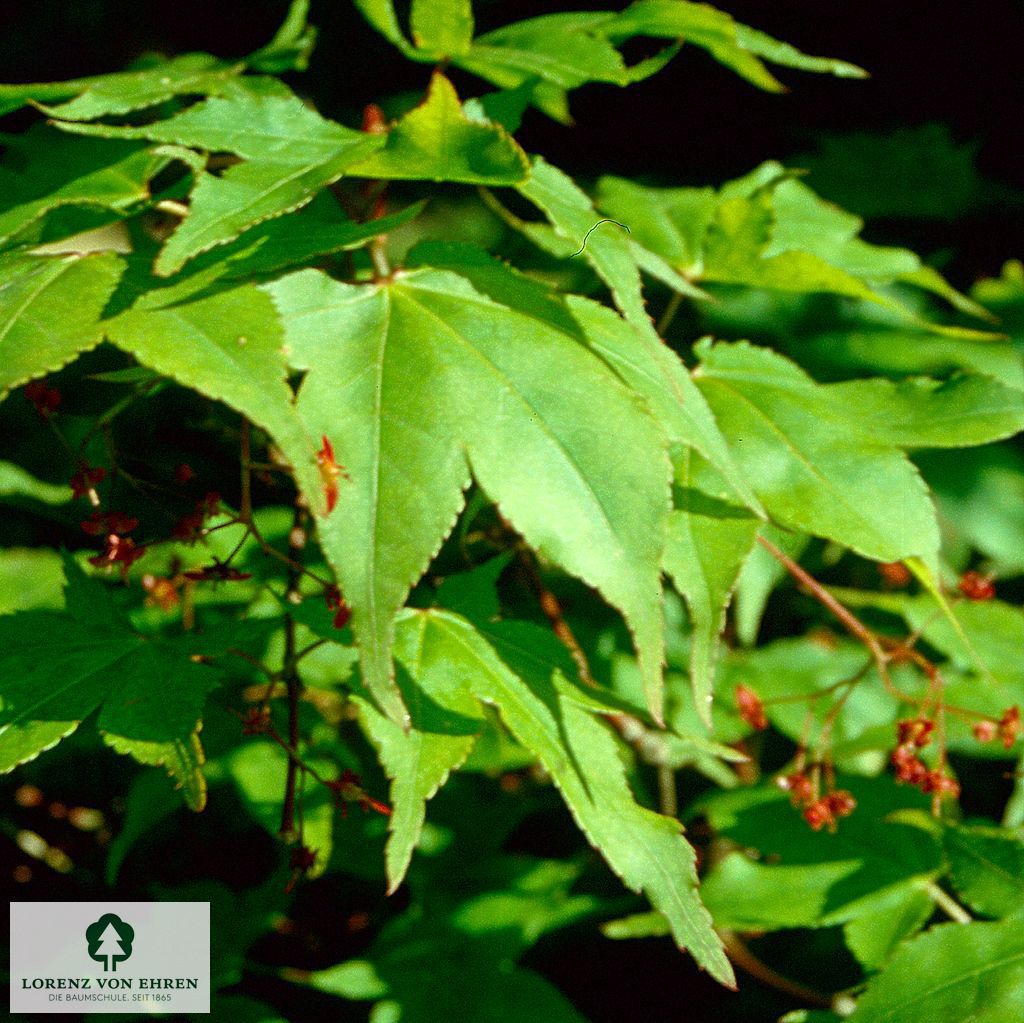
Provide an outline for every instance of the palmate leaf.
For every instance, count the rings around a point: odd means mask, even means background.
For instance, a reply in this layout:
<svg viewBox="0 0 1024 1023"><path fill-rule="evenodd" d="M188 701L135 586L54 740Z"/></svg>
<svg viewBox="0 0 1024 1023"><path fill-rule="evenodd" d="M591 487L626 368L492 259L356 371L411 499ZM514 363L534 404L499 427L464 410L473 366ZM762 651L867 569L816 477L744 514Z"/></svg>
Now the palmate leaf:
<svg viewBox="0 0 1024 1023"><path fill-rule="evenodd" d="M963 337L992 336L983 332L927 323L882 289L899 282L937 294L964 313L992 319L983 308L948 285L943 278L907 249L870 245L858 237L864 221L824 201L779 163L767 162L747 175L716 190L708 188L651 188L618 178L603 178L598 184L598 206L604 213L630 226L636 244L660 258L691 282L719 283L795 293L824 292L881 304L932 330Z"/></svg>
<svg viewBox="0 0 1024 1023"><path fill-rule="evenodd" d="M49 106L46 111L57 118L87 120L98 117L119 115L158 104L179 95L204 95L216 92L243 70L244 64L223 61L202 52L178 56L166 61L158 61L136 70L57 82L19 85L0 85L0 114L11 112L30 102L39 104L60 102L59 106Z"/></svg>
<svg viewBox="0 0 1024 1023"><path fill-rule="evenodd" d="M426 802L435 795L450 775L466 761L484 721L479 704L465 685L465 680L436 646L425 643L425 633L414 618L397 629L395 656L399 666L398 681L411 726L407 731L377 710L370 701L359 699L361 720L391 782L390 797L392 808L385 858L389 893L393 893L402 882L424 826Z"/></svg>
<svg viewBox="0 0 1024 1023"><path fill-rule="evenodd" d="M807 56L794 47L733 20L729 15L706 4L675 0L638 0L621 12L584 11L546 15L514 23L472 39L473 19L468 0L414 0L411 13L412 43L404 35L392 0L355 0L368 22L410 59L434 63L444 58L506 90L534 81L532 103L555 119L570 122L566 93L591 81L625 86L657 72L674 57L684 42L706 49L712 57L761 89L779 92L784 87L769 71L765 62L843 77L866 77L861 69L843 61ZM638 36L672 41L662 52L628 67L618 47Z"/></svg>
<svg viewBox="0 0 1024 1023"><path fill-rule="evenodd" d="M308 0L293 0L283 24L270 42L243 60L225 61L204 53L183 54L166 60L149 55L141 59L133 70L56 82L0 85L0 117L32 102L50 115L65 120L90 120L102 117L117 116L156 105L179 96L209 96L229 89L245 69L274 74L305 67L315 39L315 31L307 26Z"/></svg>
<svg viewBox="0 0 1024 1023"><path fill-rule="evenodd" d="M114 254L100 253L85 256L45 257L11 254L0 258L0 397L9 389L62 367L82 352L98 345L104 335L98 321L123 272L123 262Z"/></svg>
<svg viewBox="0 0 1024 1023"><path fill-rule="evenodd" d="M517 307L563 330L582 333L588 343L632 389L643 396L668 437L675 464L688 466L697 451L715 465L721 476L706 469L702 483L711 495L698 493L696 485L679 485L663 567L688 599L695 628L691 670L695 699L701 715L707 722L718 636L724 624L724 613L740 567L751 551L761 505L733 458L708 405L679 358L657 338L644 314L641 326L627 322L607 307L578 296L560 296L469 246L424 244L415 249L410 258L441 264L468 278L477 289L497 300L515 302ZM690 505L702 499L702 513L695 513ZM706 557L705 572L699 568L699 558ZM736 505L737 499L754 511Z"/></svg>
<svg viewBox="0 0 1024 1023"><path fill-rule="evenodd" d="M0 241L11 240L50 211L66 206L82 206L124 213L149 198L148 182L167 162L166 158L151 153L138 143L124 142L113 144L90 140L68 147L66 139L47 126L37 126L22 134L5 139L5 167L0 168Z"/></svg>
<svg viewBox="0 0 1024 1023"><path fill-rule="evenodd" d="M915 469L899 448L885 441L885 421L853 424L843 401L832 398L830 388L816 385L802 370L777 353L743 343L711 345L703 342L697 349L702 362L696 380L728 439L733 440L732 454L777 524L831 539L879 561L891 561L913 556L934 557L940 544L935 514L926 487ZM876 424L879 438L871 434Z"/></svg>
<svg viewBox="0 0 1024 1023"><path fill-rule="evenodd" d="M914 886L895 887L891 894L880 899L876 908L858 915L843 925L843 934L846 945L864 968L872 972L881 969L903 942L923 928L935 911L935 904L927 889Z"/></svg>
<svg viewBox="0 0 1024 1023"><path fill-rule="evenodd" d="M138 288L143 292L131 307L100 325L110 341L148 367L238 411L269 433L292 467L299 484L315 508L323 506L322 484L315 457L319 445L305 430L295 410L293 394L288 384L283 350L284 336L270 297L248 282L221 290L203 291L201 275L168 287L144 290L151 280L142 261L136 261L125 281L126 290Z"/></svg>
<svg viewBox="0 0 1024 1023"><path fill-rule="evenodd" d="M669 464L660 430L631 393L575 337L484 297L453 273L423 270L402 275L390 282L362 287L343 285L311 270L287 277L268 287L283 317L294 366L307 370L297 405L311 434L328 436L349 478L341 480L337 510L320 521L321 541L351 605L366 684L383 710L400 723L406 716L392 679L391 650L394 615L455 521L471 474L533 547L594 587L623 614L636 642L651 712L660 717L663 638L660 601L660 568L669 503Z"/></svg>
<svg viewBox="0 0 1024 1023"><path fill-rule="evenodd" d="M155 263L156 274L167 276L179 270L189 259L218 245L227 244L249 227L300 208L311 200L316 193L339 178L348 167L384 144L381 137L362 134L319 116L293 95L262 95L243 93L228 97L213 97L166 120L138 127L72 123L60 124L64 130L110 138L144 139L209 152L230 152L244 159L218 175L200 171L193 188L188 215L166 243Z"/></svg>
<svg viewBox="0 0 1024 1023"><path fill-rule="evenodd" d="M205 785L201 777L202 752L196 733L207 693L219 683L218 673L190 659L195 646L143 637L111 613L103 584L86 578L70 558L65 558L67 612L28 611L0 617L0 763L8 770L38 755L75 730L83 719L98 709L97 728L116 751L129 754L145 764L161 764L177 779L190 806L200 810L205 800Z"/></svg>
<svg viewBox="0 0 1024 1023"><path fill-rule="evenodd" d="M529 173L528 157L500 124L471 120L465 113L452 84L440 72L434 72L424 101L400 119L388 132L383 148L355 164L348 172L353 175L377 179L403 179L447 181L487 185L511 185L526 179Z"/></svg>
<svg viewBox="0 0 1024 1023"><path fill-rule="evenodd" d="M920 1023L925 1020L970 1020L974 1023L1004 1023L1019 1016L1021 990L1024 986L1024 932L1017 918L996 923L947 924L938 926L902 946L893 957L886 970L870 982L854 1013L848 1017L851 1023Z"/></svg>
<svg viewBox="0 0 1024 1023"><path fill-rule="evenodd" d="M605 306L577 295L562 295L470 245L424 242L416 246L407 256L407 265L450 269L469 280L477 290L500 303L508 305L578 337L592 348L632 390L643 396L666 435L673 455L690 446L715 465L739 499L758 514L764 511L737 466L711 412L679 357L658 339L644 314L640 324L628 323Z"/></svg>
<svg viewBox="0 0 1024 1023"><path fill-rule="evenodd" d="M506 947L459 929L456 921L431 916L411 923L406 917L386 926L364 957L310 973L305 982L320 992L351 1000L377 1002L371 1019L400 1019L405 1023L432 1023L440 1018L464 1017L478 1023L501 1023L510 1019L534 1021L538 1023L587 1023L557 987L541 975L513 963Z"/></svg>
<svg viewBox="0 0 1024 1023"><path fill-rule="evenodd" d="M698 896L693 851L681 836L678 822L637 805L630 791L616 740L608 725L597 719L585 695L564 681L569 671L564 650L548 632L522 623L478 623L478 628L450 611L404 612L400 627L420 654L419 665L436 665L453 680L457 680L478 699L497 707L507 727L519 742L534 753L552 777L579 826L627 887L644 894L669 921L674 939L720 982L732 983L732 972Z"/></svg>

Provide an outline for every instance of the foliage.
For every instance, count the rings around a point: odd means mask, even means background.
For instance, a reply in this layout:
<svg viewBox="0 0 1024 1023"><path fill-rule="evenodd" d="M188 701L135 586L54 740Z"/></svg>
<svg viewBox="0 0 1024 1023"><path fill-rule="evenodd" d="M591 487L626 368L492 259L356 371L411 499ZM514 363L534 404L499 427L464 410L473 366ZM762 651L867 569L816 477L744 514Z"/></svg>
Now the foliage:
<svg viewBox="0 0 1024 1023"><path fill-rule="evenodd" d="M810 174L772 160L717 188L606 177L583 184L516 141L524 117L570 122L569 93L591 82L627 86L700 49L757 88L781 91L773 66L858 79L859 67L805 54L703 3L637 0L623 10L548 14L477 34L470 0L413 0L407 17L388 0L354 0L365 21L408 59L430 67L417 102L368 108L359 127L324 117L300 90L316 37L298 0L270 44L233 62L204 54L146 58L127 72L0 88L0 113L15 113L0 170L0 416L0 502L12 530L0 555L0 761L27 807L51 768L98 762L106 748L167 772L187 807L222 827L237 812L252 843L276 835L261 878L148 877L154 848L193 827L159 773L113 766L126 813L101 870L111 886L128 876L160 897L210 897L215 907L218 1020L274 1018L244 978L269 921L319 883L374 884L372 914L337 903L337 928L371 929L365 944L300 969L261 965L297 996L374 1003L373 1020L584 1019L527 957L548 934L571 940L600 920L609 939L667 936L722 986L734 986L733 963L773 978L743 937L781 932L842 945L856 977L833 980L821 952L817 1001L858 1021L1007 1019L1024 994L1019 916L1024 906L1024 792L1019 779L1001 820L964 820L955 797L1013 770L1024 703L1022 561L1024 279L1017 263L964 294L912 250L867 242L864 221L818 195L817 178L864 211L940 217L950 196L868 202L834 166L899 158L931 146L977 196L971 152L927 134L826 143ZM533 815L562 824L563 847L522 848Z"/></svg>

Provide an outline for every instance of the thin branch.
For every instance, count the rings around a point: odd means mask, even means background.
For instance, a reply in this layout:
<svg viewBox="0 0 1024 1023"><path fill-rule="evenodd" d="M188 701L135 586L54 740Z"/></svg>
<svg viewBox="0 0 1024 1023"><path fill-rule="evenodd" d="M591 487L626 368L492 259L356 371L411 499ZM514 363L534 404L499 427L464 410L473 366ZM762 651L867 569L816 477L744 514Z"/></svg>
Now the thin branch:
<svg viewBox="0 0 1024 1023"><path fill-rule="evenodd" d="M829 1009L833 1004L833 998L780 974L757 957L736 933L725 929L719 929L718 933L727 954L732 962L750 975L764 984L812 1006Z"/></svg>
<svg viewBox="0 0 1024 1023"><path fill-rule="evenodd" d="M663 338L678 312L681 306L683 299L682 293L675 291L672 295L664 311L658 321L656 327L656 331L659 336Z"/></svg>
<svg viewBox="0 0 1024 1023"><path fill-rule="evenodd" d="M292 750L297 750L299 745L299 708L302 686L296 663L296 623L292 615L286 614L285 619L285 645L282 669L282 676L287 688L288 728L288 744ZM305 509L297 505L293 518L292 528L289 534L289 560L295 564L289 567L286 600L290 600L298 594L298 586L301 575L298 559L305 542ZM295 818L296 784L300 762L289 757L279 833L288 841L296 837Z"/></svg>
<svg viewBox="0 0 1024 1023"><path fill-rule="evenodd" d="M925 888L928 894L939 908L953 921L963 924L973 923L973 917L954 899L937 884L932 882Z"/></svg>

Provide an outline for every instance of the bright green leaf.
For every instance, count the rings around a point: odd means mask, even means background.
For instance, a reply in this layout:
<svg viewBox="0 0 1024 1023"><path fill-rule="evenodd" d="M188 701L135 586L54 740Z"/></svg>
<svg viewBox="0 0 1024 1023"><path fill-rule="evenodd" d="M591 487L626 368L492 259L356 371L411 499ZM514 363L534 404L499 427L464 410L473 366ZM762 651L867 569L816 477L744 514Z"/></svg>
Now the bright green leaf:
<svg viewBox="0 0 1024 1023"><path fill-rule="evenodd" d="M391 680L393 617L453 524L471 473L533 547L597 588L623 614L635 636L652 712L659 713L662 640L659 573L668 502L668 466L659 429L605 366L571 336L484 297L450 272L418 271L388 284L361 288L340 284L312 271L293 275L269 288L285 320L294 365L310 369L299 393L299 409L312 434L328 436L350 479L341 481L337 511L320 522L321 540L352 606L366 684L388 714L400 722L405 716ZM481 419L478 408L493 410Z"/></svg>
<svg viewBox="0 0 1024 1023"><path fill-rule="evenodd" d="M972 909L984 915L1001 918L1012 914L1024 907L1024 841L1019 834L994 828L961 826L947 828L944 834L945 848L950 867L951 881L961 899Z"/></svg>
<svg viewBox="0 0 1024 1023"><path fill-rule="evenodd" d="M522 744L534 752L549 773L587 837L629 888L643 892L670 923L675 941L721 982L730 983L733 975L697 894L694 854L681 835L678 822L637 805L630 791L615 737L608 726L574 700L559 694L565 655L553 637L533 626L512 623L484 625L482 633L451 612L410 612L402 626L423 633L423 643L438 643L451 669L479 699L497 706L507 727Z"/></svg>
<svg viewBox="0 0 1024 1023"><path fill-rule="evenodd" d="M882 974L870 982L854 1013L849 1017L850 1023L921 1023L925 1020L969 1020L973 1023L1007 1023L1019 1014L1021 991L1024 987L1024 934L1019 919L996 923L948 924L935 927L901 947Z"/></svg>
<svg viewBox="0 0 1024 1023"><path fill-rule="evenodd" d="M831 539L879 561L894 561L913 555L934 557L939 541L934 509L922 480L901 451L884 443L885 423L878 424L882 440L872 439L864 428L852 429L845 406L831 397L829 388L818 386L794 364L770 350L744 344L704 346L699 351L702 361L696 379L727 437L734 440L732 453L761 501L778 524Z"/></svg>
<svg viewBox="0 0 1024 1023"><path fill-rule="evenodd" d="M347 173L368 178L428 180L497 185L510 185L524 180L530 174L527 158L513 138L498 124L476 122L467 117L451 83L441 73L434 73L425 100L398 121L387 134L382 149L351 167Z"/></svg>
<svg viewBox="0 0 1024 1023"><path fill-rule="evenodd" d="M123 262L113 254L102 253L86 256L45 257L9 256L0 262L0 393L62 367L82 352L96 346L104 336L99 321L105 306L123 271Z"/></svg>

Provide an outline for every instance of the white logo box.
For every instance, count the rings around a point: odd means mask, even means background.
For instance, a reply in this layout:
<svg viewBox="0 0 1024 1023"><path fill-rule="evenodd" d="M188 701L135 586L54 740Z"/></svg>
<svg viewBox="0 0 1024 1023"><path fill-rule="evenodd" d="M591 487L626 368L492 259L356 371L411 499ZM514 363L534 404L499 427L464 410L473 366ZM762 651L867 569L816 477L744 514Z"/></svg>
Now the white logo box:
<svg viewBox="0 0 1024 1023"><path fill-rule="evenodd" d="M210 1009L210 904L206 902L19 902L10 904L10 1009L12 1013L148 1013L153 1012L208 1013Z"/></svg>

